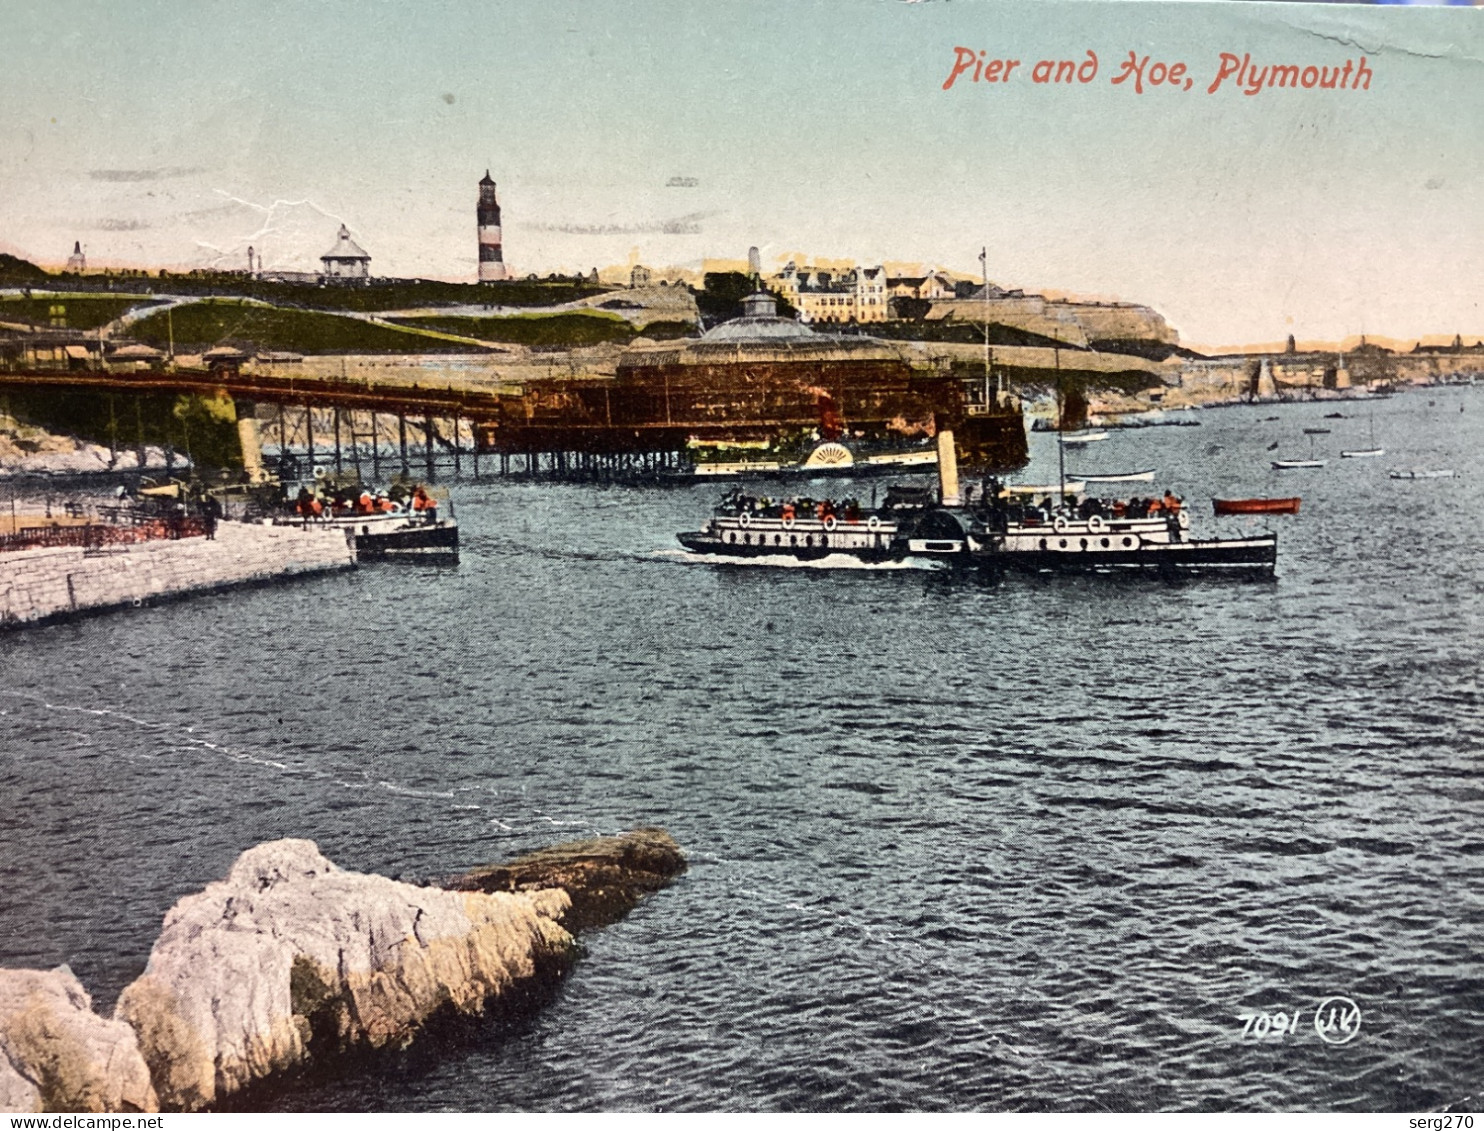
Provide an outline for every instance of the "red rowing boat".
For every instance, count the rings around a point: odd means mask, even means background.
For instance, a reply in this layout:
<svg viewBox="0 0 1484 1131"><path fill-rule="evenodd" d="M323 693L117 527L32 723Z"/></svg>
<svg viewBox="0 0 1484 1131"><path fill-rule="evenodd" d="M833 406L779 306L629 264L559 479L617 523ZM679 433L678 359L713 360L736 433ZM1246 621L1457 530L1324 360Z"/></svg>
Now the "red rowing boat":
<svg viewBox="0 0 1484 1131"><path fill-rule="evenodd" d="M1286 498L1218 499L1212 499L1215 515L1262 514L1298 514L1301 500L1297 497Z"/></svg>

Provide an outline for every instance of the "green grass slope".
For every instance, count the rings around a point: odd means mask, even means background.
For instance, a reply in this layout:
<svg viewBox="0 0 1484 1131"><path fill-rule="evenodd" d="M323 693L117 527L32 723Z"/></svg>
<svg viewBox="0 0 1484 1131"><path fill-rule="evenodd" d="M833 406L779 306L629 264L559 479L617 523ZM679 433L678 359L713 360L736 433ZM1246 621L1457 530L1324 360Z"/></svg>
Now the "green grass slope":
<svg viewBox="0 0 1484 1131"><path fill-rule="evenodd" d="M159 311L132 324L130 335L163 348L173 327L175 352L193 352L224 343L244 347L305 353L391 353L478 352L476 345L454 341L440 335L377 324L333 314L261 305L237 300L210 300L177 306L170 315Z"/></svg>

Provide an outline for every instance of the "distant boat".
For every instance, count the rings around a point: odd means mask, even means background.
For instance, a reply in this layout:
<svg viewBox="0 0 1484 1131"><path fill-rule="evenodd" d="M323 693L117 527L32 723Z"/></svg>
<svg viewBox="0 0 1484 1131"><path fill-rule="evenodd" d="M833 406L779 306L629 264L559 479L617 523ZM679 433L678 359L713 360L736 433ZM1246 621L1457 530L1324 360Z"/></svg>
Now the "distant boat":
<svg viewBox="0 0 1484 1131"><path fill-rule="evenodd" d="M1215 515L1262 514L1298 514L1301 501L1300 497L1283 498L1212 499Z"/></svg>
<svg viewBox="0 0 1484 1131"><path fill-rule="evenodd" d="M1364 449L1341 450L1341 458L1365 458L1378 457L1384 455L1384 448L1377 446L1375 437L1374 414L1372 411L1370 422L1370 448Z"/></svg>
<svg viewBox="0 0 1484 1131"><path fill-rule="evenodd" d="M1321 427L1311 427L1309 428L1304 428L1303 432L1310 435L1329 434L1332 429Z"/></svg>
<svg viewBox="0 0 1484 1131"><path fill-rule="evenodd" d="M1305 433L1310 433L1310 458L1306 459L1272 460L1271 465L1273 470L1303 469L1324 467L1327 462L1323 459L1313 458L1314 444L1313 433L1329 431L1326 429L1305 429Z"/></svg>
<svg viewBox="0 0 1484 1131"><path fill-rule="evenodd" d="M1081 445L1101 441L1108 439L1108 434L1105 430L1098 432L1064 433L1059 436L1060 442L1065 445Z"/></svg>
<svg viewBox="0 0 1484 1131"><path fill-rule="evenodd" d="M1389 472L1390 478L1400 480L1439 479L1455 477L1456 472L1452 469L1440 469L1436 470L1418 469L1405 470L1395 469Z"/></svg>
<svg viewBox="0 0 1484 1131"><path fill-rule="evenodd" d="M1325 414L1325 419L1344 419L1346 418L1344 414L1336 411L1335 413Z"/></svg>
<svg viewBox="0 0 1484 1131"><path fill-rule="evenodd" d="M1152 482L1155 477L1155 469L1124 473L1090 474L1078 473L1075 477L1087 483L1148 482Z"/></svg>

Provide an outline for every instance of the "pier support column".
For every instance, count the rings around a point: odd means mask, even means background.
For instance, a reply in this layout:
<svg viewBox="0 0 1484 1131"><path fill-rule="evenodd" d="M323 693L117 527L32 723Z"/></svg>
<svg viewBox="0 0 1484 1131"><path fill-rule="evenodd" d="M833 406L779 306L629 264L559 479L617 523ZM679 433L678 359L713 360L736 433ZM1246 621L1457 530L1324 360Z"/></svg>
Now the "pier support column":
<svg viewBox="0 0 1484 1131"><path fill-rule="evenodd" d="M399 412L398 417L398 428L400 455L400 472L405 477L409 472L409 464L407 448L406 420L405 415Z"/></svg>
<svg viewBox="0 0 1484 1131"><path fill-rule="evenodd" d="M377 413L373 410L370 414L371 420L371 449L373 477L379 482L381 475L379 461L379 429Z"/></svg>
<svg viewBox="0 0 1484 1131"><path fill-rule="evenodd" d="M352 409L350 414L351 434L351 451L357 483L362 482L362 466L359 439L356 433L356 429L358 414L357 410Z"/></svg>
<svg viewBox="0 0 1484 1131"><path fill-rule="evenodd" d="M425 417L423 423L425 434L425 469L428 482L432 483L435 478L434 449L434 431L433 420L429 417Z"/></svg>
<svg viewBox="0 0 1484 1131"><path fill-rule="evenodd" d="M304 407L304 413L306 436L306 461L308 473L312 476L314 471L315 459L314 424L312 407L306 403Z"/></svg>
<svg viewBox="0 0 1484 1131"><path fill-rule="evenodd" d="M343 469L341 438L341 409L337 406L334 410L333 424L334 428L334 456L336 475L340 475Z"/></svg>

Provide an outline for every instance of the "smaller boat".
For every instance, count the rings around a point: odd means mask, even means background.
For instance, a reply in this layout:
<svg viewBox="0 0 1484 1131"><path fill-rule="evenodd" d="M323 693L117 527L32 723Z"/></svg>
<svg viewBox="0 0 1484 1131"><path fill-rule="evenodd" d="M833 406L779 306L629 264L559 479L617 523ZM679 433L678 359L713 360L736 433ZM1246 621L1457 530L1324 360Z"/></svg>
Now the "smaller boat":
<svg viewBox="0 0 1484 1131"><path fill-rule="evenodd" d="M1438 469L1434 470L1422 469L1394 469L1389 472L1389 478L1397 480L1411 480L1434 479L1455 478L1456 472L1452 469Z"/></svg>
<svg viewBox="0 0 1484 1131"><path fill-rule="evenodd" d="M1304 434L1314 435L1329 434L1332 429L1321 427L1308 427L1303 429Z"/></svg>
<svg viewBox="0 0 1484 1131"><path fill-rule="evenodd" d="M1296 497L1283 498L1213 499L1214 514L1218 516L1229 515L1260 514L1299 514L1301 498Z"/></svg>
<svg viewBox="0 0 1484 1131"><path fill-rule="evenodd" d="M1325 419L1346 419L1345 414L1338 412L1325 414Z"/></svg>
<svg viewBox="0 0 1484 1131"><path fill-rule="evenodd" d="M1083 445L1108 439L1108 433L1104 431L1092 432L1064 433L1059 435L1059 441L1064 445L1074 446Z"/></svg>
<svg viewBox="0 0 1484 1131"><path fill-rule="evenodd" d="M1384 449L1376 444L1374 421L1374 414L1372 414L1370 425L1370 447L1362 449L1341 450L1341 458L1370 458L1384 455Z"/></svg>
<svg viewBox="0 0 1484 1131"><path fill-rule="evenodd" d="M1142 471L1122 473L1088 474L1077 473L1074 477L1086 483L1150 482L1154 481L1155 473L1154 468Z"/></svg>
<svg viewBox="0 0 1484 1131"><path fill-rule="evenodd" d="M1310 436L1310 459L1280 459L1271 461L1272 470L1283 470L1321 468L1327 464L1325 459L1314 458L1314 434L1329 431L1326 429L1304 429Z"/></svg>
<svg viewBox="0 0 1484 1131"><path fill-rule="evenodd" d="M1060 497L1066 494L1081 494L1085 487L1085 481L1069 479L1064 483L1044 485L1024 484L1004 484L1001 490L1015 495Z"/></svg>

